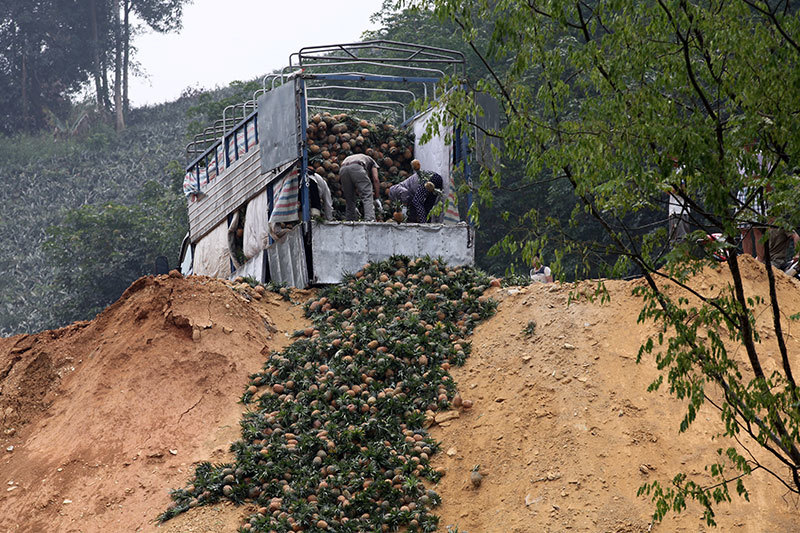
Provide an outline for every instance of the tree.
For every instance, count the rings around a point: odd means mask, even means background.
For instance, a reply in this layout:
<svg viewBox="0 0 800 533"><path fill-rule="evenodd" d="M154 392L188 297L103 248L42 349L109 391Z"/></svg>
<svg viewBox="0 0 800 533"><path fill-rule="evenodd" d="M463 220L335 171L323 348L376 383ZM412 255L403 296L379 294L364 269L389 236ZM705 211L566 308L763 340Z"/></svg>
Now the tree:
<svg viewBox="0 0 800 533"><path fill-rule="evenodd" d="M761 303L746 296L734 243L742 221L785 230L797 227L800 218L795 170L800 152L800 19L788 1L599 0L498 1L410 0L399 5L432 10L438 17L456 23L469 47L482 59L488 73L474 86L501 99L507 122L494 134L504 141L505 156L523 166L528 183L559 182L572 189L578 201L572 213L589 215L605 233L605 242L576 238L564 242L564 250L596 250L617 255L609 274L639 273L647 283L637 290L645 302L639 319L657 321L662 333L641 347L639 358L652 356L663 373L652 389L667 381L671 392L688 403L681 431L693 424L699 407L707 402L717 407L725 428L722 434L739 443L724 450L709 470L718 483L706 486L680 473L666 487L656 481L640 488L656 502L655 519L685 508L687 498L703 504L705 521L714 524L714 504L730 499L728 484L734 482L738 493L747 496L742 477L758 469L766 471L793 493L800 494L800 396L784 341L785 320L781 315L769 253L765 258L770 297L767 307L778 343L780 370L768 376L763 369L767 354L754 327L754 308ZM664 229L640 223L648 212L663 211L670 192L691 208L694 235L671 249ZM533 208L524 218L541 226L510 238L530 258L548 241L546 226L567 236L570 228L552 225ZM712 295L692 289L689 276L714 263L715 254L724 257L731 282ZM446 111L467 126L478 111L468 92L458 91L448 96ZM491 200L497 176L483 171L477 196ZM727 240L701 246L694 243L714 229ZM476 37L488 20L493 30L484 46ZM753 206L764 198L770 207L765 215ZM682 288L685 297L664 289L668 284ZM745 434L757 445L753 450L741 444ZM770 456L781 468L772 469L763 459ZM742 346L745 358L737 357L731 347Z"/></svg>
<svg viewBox="0 0 800 533"><path fill-rule="evenodd" d="M0 5L0 115L4 119L0 128L4 133L39 130L46 126L53 115L60 116L68 112L72 98L89 79L94 86L97 112L114 113L118 130L123 129L129 108L128 83L131 60L132 15L136 15L149 27L160 32L173 31L181 26L182 7L186 0L36 0L32 1L10 0ZM113 70L113 79L109 82L109 70Z"/></svg>
<svg viewBox="0 0 800 533"><path fill-rule="evenodd" d="M20 130L37 130L47 125L48 113L59 113L69 102L69 97L80 88L90 69L89 28L77 1L38 0L27 2L16 0L0 4L0 90L0 131L7 133Z"/></svg>
<svg viewBox="0 0 800 533"><path fill-rule="evenodd" d="M122 99L124 112L126 116L130 107L128 94L130 70L131 44L131 14L133 13L149 27L155 31L163 33L179 30L182 26L182 15L183 5L189 0L122 0L122 71L123 75L122 84Z"/></svg>
<svg viewBox="0 0 800 533"><path fill-rule="evenodd" d="M60 294L52 315L59 324L92 318L119 297L134 280L141 276L154 273L153 267L156 257L162 255L172 259L172 264L176 263L178 250L187 225L184 200L181 195L153 181L145 184L133 206L110 202L100 205L87 205L67 211L60 226L50 228L48 239L42 247L49 253L56 268L52 290Z"/></svg>

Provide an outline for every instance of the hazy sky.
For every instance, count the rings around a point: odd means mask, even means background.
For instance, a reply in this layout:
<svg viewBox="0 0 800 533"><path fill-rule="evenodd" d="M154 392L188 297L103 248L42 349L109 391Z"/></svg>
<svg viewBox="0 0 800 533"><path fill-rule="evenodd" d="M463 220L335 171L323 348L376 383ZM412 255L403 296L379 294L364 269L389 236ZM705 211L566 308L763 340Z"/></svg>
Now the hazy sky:
<svg viewBox="0 0 800 533"><path fill-rule="evenodd" d="M383 0L349 0L343 3L329 0L195 0L184 8L183 31L164 35L151 32L135 37L136 58L146 72L147 78L133 77L130 86L130 98L133 106L159 103L176 99L186 87L212 88L225 85L234 80L249 80L286 65L290 54L305 46L357 41L364 30L375 28L369 23L369 17L380 9Z"/></svg>

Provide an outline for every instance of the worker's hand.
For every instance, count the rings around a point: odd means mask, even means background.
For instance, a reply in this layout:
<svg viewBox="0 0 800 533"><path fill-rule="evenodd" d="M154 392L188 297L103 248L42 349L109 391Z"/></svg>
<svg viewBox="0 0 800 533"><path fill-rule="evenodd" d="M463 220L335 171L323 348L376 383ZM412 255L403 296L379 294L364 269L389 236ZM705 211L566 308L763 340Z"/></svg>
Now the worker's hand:
<svg viewBox="0 0 800 533"><path fill-rule="evenodd" d="M383 208L383 204L382 203L378 198L374 199L374 206L376 213L381 212L382 212Z"/></svg>

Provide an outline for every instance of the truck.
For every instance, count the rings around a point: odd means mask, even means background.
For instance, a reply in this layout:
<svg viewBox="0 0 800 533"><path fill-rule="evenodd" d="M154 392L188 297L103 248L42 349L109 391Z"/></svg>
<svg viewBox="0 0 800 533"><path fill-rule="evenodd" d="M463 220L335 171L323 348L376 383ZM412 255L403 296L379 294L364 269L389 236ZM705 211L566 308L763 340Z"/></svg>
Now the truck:
<svg viewBox="0 0 800 533"><path fill-rule="evenodd" d="M189 230L181 249L182 272L228 278L240 276L297 287L337 283L367 263L384 260L394 255L440 257L451 265L472 265L475 260L475 232L467 217L472 198L468 192L459 202L456 196L456 178L470 186L470 146L467 132L448 124L438 128L437 107L442 94L465 79L465 58L461 52L428 46L383 40L305 47L290 55L288 66L263 78L261 88L246 102L226 108L222 118L196 136L187 147L188 163L183 187L188 200ZM365 117L392 118L414 136L414 156L424 168L442 174L446 211L441 223L354 222L312 219L309 192L309 142L307 130L311 113L339 111Z"/></svg>

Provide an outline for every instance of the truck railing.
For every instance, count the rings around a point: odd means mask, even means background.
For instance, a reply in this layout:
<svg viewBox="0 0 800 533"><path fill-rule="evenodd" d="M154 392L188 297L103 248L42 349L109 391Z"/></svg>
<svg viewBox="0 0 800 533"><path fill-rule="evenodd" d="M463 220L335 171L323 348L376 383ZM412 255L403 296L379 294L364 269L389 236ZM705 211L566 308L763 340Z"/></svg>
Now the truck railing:
<svg viewBox="0 0 800 533"><path fill-rule="evenodd" d="M305 47L298 52L291 54L289 60L289 65L303 68L309 66L348 60L355 63L377 61L383 66L393 63L400 63L409 67L409 63L428 64L442 64L452 66L454 75L464 75L466 71L466 62L463 53L456 51L430 46L405 43L387 40L362 41L361 42ZM358 55L362 51L376 55Z"/></svg>
<svg viewBox="0 0 800 533"><path fill-rule="evenodd" d="M233 117L227 117L211 128L206 128L199 142L197 139L187 146L187 155L200 154L186 164L183 190L186 196L193 200L202 193L207 184L218 178L239 160L246 156L249 152L258 148L257 112L255 110L234 124ZM213 141L201 151L196 148L198 143L206 141L209 135L214 135Z"/></svg>

